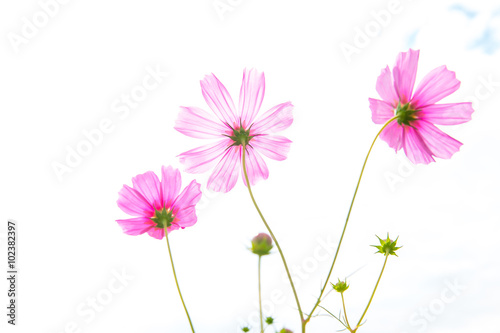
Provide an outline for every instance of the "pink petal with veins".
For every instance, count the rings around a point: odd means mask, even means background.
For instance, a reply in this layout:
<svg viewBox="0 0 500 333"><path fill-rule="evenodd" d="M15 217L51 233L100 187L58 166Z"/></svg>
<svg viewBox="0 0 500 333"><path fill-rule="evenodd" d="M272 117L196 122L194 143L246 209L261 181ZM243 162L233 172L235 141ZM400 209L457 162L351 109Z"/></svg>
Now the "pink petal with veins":
<svg viewBox="0 0 500 333"><path fill-rule="evenodd" d="M394 116L394 107L388 103L384 101L376 99L369 98L370 108L372 112L372 121L377 124L383 124L388 121L388 120Z"/></svg>
<svg viewBox="0 0 500 333"><path fill-rule="evenodd" d="M174 169L173 167L169 166L168 167L162 166L162 176L161 187L163 202L163 207L170 207L172 203L179 193L181 186L181 175L178 169Z"/></svg>
<svg viewBox="0 0 500 333"><path fill-rule="evenodd" d="M137 218L124 219L120 220L116 220L117 222L122 228L124 232L129 235L139 235L144 233L148 231L156 225L151 219L144 217L135 217Z"/></svg>
<svg viewBox="0 0 500 333"><path fill-rule="evenodd" d="M214 169L212 173L209 178L207 186L210 189L217 192L227 192L231 190L236 183L238 177L240 161L241 161L241 146L234 146L227 149L225 154Z"/></svg>
<svg viewBox="0 0 500 333"><path fill-rule="evenodd" d="M430 122L434 124L441 125L452 125L461 124L467 122L471 120L471 116L474 111L472 108L472 103L468 102L464 103L440 104L435 104L428 106L424 107L418 114L421 118Z"/></svg>
<svg viewBox="0 0 500 333"><path fill-rule="evenodd" d="M222 133L224 133L230 129L221 123L207 112L199 108L193 107L181 107L181 109L174 128L181 133L194 138L210 139L215 138L220 138Z"/></svg>
<svg viewBox="0 0 500 333"><path fill-rule="evenodd" d="M259 180L264 180L268 178L269 172L267 166L265 162L260 155L260 154L253 149L248 146L246 153L246 159L247 173L251 186L255 185ZM242 168L242 177L245 187L247 183Z"/></svg>
<svg viewBox="0 0 500 333"><path fill-rule="evenodd" d="M398 124L396 120L394 120L388 125L386 127L380 134L380 138L388 143L390 147L394 149L396 152L400 150L402 148L403 132L404 134L403 127Z"/></svg>
<svg viewBox="0 0 500 333"><path fill-rule="evenodd" d="M260 109L264 97L265 89L265 80L264 73L260 73L254 69L249 70L245 69L243 75L242 85L240 90L239 107L242 122L245 127L253 123L254 120Z"/></svg>
<svg viewBox="0 0 500 333"><path fill-rule="evenodd" d="M290 102L286 102L275 106L266 112L258 118L252 127L252 133L261 134L275 133L287 129L293 122L293 116L292 114L293 106Z"/></svg>
<svg viewBox="0 0 500 333"><path fill-rule="evenodd" d="M222 123L228 124L233 127L238 123L235 107L230 95L222 83L217 79L215 75L211 74L210 75L206 75L204 79L200 81L203 96L209 106Z"/></svg>
<svg viewBox="0 0 500 333"><path fill-rule="evenodd" d="M415 109L420 109L424 107L440 101L440 100L456 91L460 85L460 81L456 79L455 72L449 70L443 65L433 70L424 77L418 86L412 98L412 104Z"/></svg>
<svg viewBox="0 0 500 333"><path fill-rule="evenodd" d="M202 194L200 189L201 185L194 180L189 184L189 185L185 187L183 191L178 195L173 204L174 212L180 208L180 209L193 206L197 204L200 199Z"/></svg>
<svg viewBox="0 0 500 333"><path fill-rule="evenodd" d="M142 194L141 194L136 190L126 185L125 184L119 193L119 198L117 202L118 206L126 213L130 215L141 216L146 215L150 215L154 213L154 209L152 206L152 204L147 201Z"/></svg>
<svg viewBox="0 0 500 333"><path fill-rule="evenodd" d="M408 126L403 126L403 133L404 131L402 144L405 153L412 163L417 164L421 163L426 164L434 161L432 153L425 143L418 131L412 127Z"/></svg>
<svg viewBox="0 0 500 333"><path fill-rule="evenodd" d="M398 96L394 86L392 75L390 70L388 66L380 71L382 72L377 79L376 86L376 90L385 102L391 105L396 106L398 102Z"/></svg>
<svg viewBox="0 0 500 333"><path fill-rule="evenodd" d="M252 139L250 143L256 150L264 155L269 158L279 161L286 160L292 141L282 136L272 135L264 135L262 136L257 136Z"/></svg>
<svg viewBox="0 0 500 333"><path fill-rule="evenodd" d="M207 171L214 167L220 160L220 158L231 144L233 142L229 139L223 139L223 140L207 145L196 148L183 153L179 155L180 162L184 164L186 172L193 173L199 173Z"/></svg>
<svg viewBox="0 0 500 333"><path fill-rule="evenodd" d="M417 125L418 130L421 135L422 139L426 145L432 153L432 155L443 159L448 159L452 157L452 155L458 151L463 144L443 132L435 126L430 123L426 121L419 121Z"/></svg>
<svg viewBox="0 0 500 333"><path fill-rule="evenodd" d="M133 186L138 192L142 194L145 199L155 208L162 207L162 199L160 186L160 182L157 176L153 172L149 171L148 172L138 175L132 179Z"/></svg>
<svg viewBox="0 0 500 333"><path fill-rule="evenodd" d="M398 96L401 104L405 104L410 101L416 77L418 61L419 57L419 50L415 51L411 49L407 52L401 52L398 56L393 70L394 82L394 86Z"/></svg>
<svg viewBox="0 0 500 333"><path fill-rule="evenodd" d="M177 212L176 216L179 220L176 224L182 228L193 226L197 221L196 211L194 206L192 206L183 209Z"/></svg>

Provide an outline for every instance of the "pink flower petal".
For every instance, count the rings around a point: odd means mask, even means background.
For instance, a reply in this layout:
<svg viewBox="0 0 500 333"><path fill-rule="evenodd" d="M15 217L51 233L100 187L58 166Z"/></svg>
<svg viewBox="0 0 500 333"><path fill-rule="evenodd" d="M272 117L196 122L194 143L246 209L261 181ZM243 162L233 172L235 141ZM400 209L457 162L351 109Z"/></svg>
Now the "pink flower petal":
<svg viewBox="0 0 500 333"><path fill-rule="evenodd" d="M161 228L154 227L147 231L147 233L152 237L161 240L165 235L164 230L165 229ZM177 228L178 230L178 227Z"/></svg>
<svg viewBox="0 0 500 333"><path fill-rule="evenodd" d="M264 73L260 73L254 69L249 70L245 69L243 75L242 85L240 90L239 107L243 127L247 127L248 125L252 124L255 117L259 111L263 100L265 91L265 80Z"/></svg>
<svg viewBox="0 0 500 333"><path fill-rule="evenodd" d="M164 238L165 234L164 230L163 228L159 228L155 227L146 232L152 237L160 240ZM167 228L169 235L173 230L177 230L181 228L178 225L174 224L171 225L171 226Z"/></svg>
<svg viewBox="0 0 500 333"><path fill-rule="evenodd" d="M145 199L155 208L161 208L163 203L162 200L160 185L160 181L154 172L149 171L145 173L138 175L131 180L135 189L144 196Z"/></svg>
<svg viewBox="0 0 500 333"><path fill-rule="evenodd" d="M458 151L462 145L462 143L456 140L445 133L432 124L426 121L422 120L417 122L416 127L417 127L422 139L425 143L434 156L445 159L448 159L452 157L452 155Z"/></svg>
<svg viewBox="0 0 500 333"><path fill-rule="evenodd" d="M135 218L125 219L121 220L117 220L117 222L122 228L124 232L129 235L139 235L144 233L148 231L155 226L154 222L148 218L144 217L137 217Z"/></svg>
<svg viewBox="0 0 500 333"><path fill-rule="evenodd" d="M186 167L185 170L190 173L201 173L210 170L219 160L219 158L233 142L232 140L228 139L224 139L217 142L196 148L183 153L179 155L180 161Z"/></svg>
<svg viewBox="0 0 500 333"><path fill-rule="evenodd" d="M215 75L211 74L206 76L201 82L202 93L208 105L216 115L223 123L228 124L234 128L235 126L239 124L235 110L236 110L234 104L230 95L222 83L217 79Z"/></svg>
<svg viewBox="0 0 500 333"><path fill-rule="evenodd" d="M256 136L250 141L250 145L256 149L256 150L264 155L269 158L280 161L285 160L289 151L292 141L282 136L268 135L264 135L260 136Z"/></svg>
<svg viewBox="0 0 500 333"><path fill-rule="evenodd" d="M231 190L234 186L237 180L239 171L239 166L241 159L241 146L234 146L229 148L228 148L225 154L217 165L212 173L209 178L207 186L210 189L217 192L227 192Z"/></svg>
<svg viewBox="0 0 500 333"><path fill-rule="evenodd" d="M180 226L174 223L169 227L168 226L167 230L169 234L173 231L175 230L179 230L180 228ZM163 234L164 236L164 231Z"/></svg>
<svg viewBox="0 0 500 333"><path fill-rule="evenodd" d="M248 147L246 151L246 165L248 177L251 185L255 185L259 180L263 179L267 179L269 175L269 171L265 162L260 155L260 154L250 147ZM242 176L245 187L247 184L242 168Z"/></svg>
<svg viewBox="0 0 500 333"><path fill-rule="evenodd" d="M176 214L180 210L187 207L196 205L201 198L201 194L202 194L200 189L201 185L194 180L190 184L185 187L183 191L177 197L172 205L174 214Z"/></svg>
<svg viewBox="0 0 500 333"><path fill-rule="evenodd" d="M179 193L181 186L182 181L181 180L181 175L178 169L174 169L173 167L169 166L168 167L162 166L162 176L161 187L163 202L163 207L171 207L172 203Z"/></svg>
<svg viewBox="0 0 500 333"><path fill-rule="evenodd" d="M181 133L191 137L204 139L219 138L230 129L219 122L219 120L200 108L194 107L181 107L181 109L174 128Z"/></svg>
<svg viewBox="0 0 500 333"><path fill-rule="evenodd" d="M418 86L412 98L412 104L415 109L420 109L424 107L440 101L440 100L456 91L460 85L460 81L456 79L455 72L449 70L443 65L433 70L424 77Z"/></svg>
<svg viewBox="0 0 500 333"><path fill-rule="evenodd" d="M419 50L415 51L411 49L407 52L401 52L398 56L393 70L394 82L394 86L396 90L401 104L405 104L410 101L416 77L417 68L419 56Z"/></svg>
<svg viewBox="0 0 500 333"><path fill-rule="evenodd" d="M384 101L376 99L369 98L370 108L372 112L372 121L377 124L383 124L388 121L388 120L394 116L394 107L388 103Z"/></svg>
<svg viewBox="0 0 500 333"><path fill-rule="evenodd" d="M259 117L252 127L251 134L258 134L275 133L284 130L290 126L293 122L293 116L292 114L293 106L290 102L286 102L275 106L269 110Z"/></svg>
<svg viewBox="0 0 500 333"><path fill-rule="evenodd" d="M382 99L389 104L395 106L398 104L399 99L397 93L395 89L393 79L389 68L388 66L380 71L382 72L377 79L376 85L376 89Z"/></svg>
<svg viewBox="0 0 500 333"><path fill-rule="evenodd" d="M176 224L182 228L193 226L197 221L196 210L194 206L192 206L182 209L177 212L176 217L178 220Z"/></svg>
<svg viewBox="0 0 500 333"><path fill-rule="evenodd" d="M403 136L403 128L402 126L398 124L397 120L394 120L388 125L386 127L380 134L380 138L388 143L391 148L395 149L396 153L398 151L402 148Z"/></svg>
<svg viewBox="0 0 500 333"><path fill-rule="evenodd" d="M427 146L422 137L416 129L410 126L405 125L403 128L403 142L402 144L406 155L412 163L416 164L420 163L427 164L434 161L432 156L432 152Z"/></svg>
<svg viewBox="0 0 500 333"><path fill-rule="evenodd" d="M133 216L152 216L154 212L154 207L153 209L152 204L147 201L145 197L136 190L132 188L125 184L119 193L119 197L117 203L120 208L126 213Z"/></svg>
<svg viewBox="0 0 500 333"><path fill-rule="evenodd" d="M474 111L472 108L472 103L467 102L465 103L437 104L435 104L422 108L422 110L417 113L419 117L428 121L435 124L442 125L452 125L461 124L471 120L471 115Z"/></svg>

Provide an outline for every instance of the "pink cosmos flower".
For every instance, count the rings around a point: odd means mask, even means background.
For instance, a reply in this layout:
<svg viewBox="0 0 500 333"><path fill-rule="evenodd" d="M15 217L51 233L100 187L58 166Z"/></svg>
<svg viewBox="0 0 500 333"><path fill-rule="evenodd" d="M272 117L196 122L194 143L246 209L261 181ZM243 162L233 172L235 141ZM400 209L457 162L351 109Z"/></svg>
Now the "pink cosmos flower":
<svg viewBox="0 0 500 333"><path fill-rule="evenodd" d="M246 146L246 163L249 180L252 186L259 180L268 178L269 172L266 164L261 155L278 161L285 160L289 151L291 141L284 137L273 134L288 128L293 122L292 110L293 106L289 101L275 106L259 116L258 115L264 97L265 85L264 74L253 69L249 70L245 69L239 99L239 106L236 108L230 95L222 83L212 74L206 76L201 82L202 93L213 114L196 107L182 107L175 126L176 130L190 137L216 140L215 142L190 150L179 155L181 161L186 167L186 171L192 173L201 173L214 168L206 187L219 192L228 192L234 187L242 166L242 146ZM241 170L243 181L246 185L243 171Z"/></svg>
<svg viewBox="0 0 500 333"><path fill-rule="evenodd" d="M179 194L181 187L181 176L179 171L170 166L166 167L162 166L162 180L160 182L156 174L150 171L132 178L133 189L125 184L120 191L117 204L124 212L136 217L117 221L127 235L139 235L146 232L151 236L158 239L162 239L165 235L164 228L166 226L169 233L174 230L191 226L197 222L195 207L201 197L200 185L194 180Z"/></svg>
<svg viewBox="0 0 500 333"><path fill-rule="evenodd" d="M396 120L391 122L379 136L390 145L396 152L402 148L412 163L416 164L420 163L427 164L434 161L434 157L448 159L460 149L461 143L444 133L434 125L454 125L464 123L470 120L473 111L471 103L434 104L459 89L460 83L453 72L448 70L444 65L436 68L427 74L413 92L416 75L419 52L411 49L407 52L403 52L398 55L392 74L388 66L382 72L377 80L376 89L383 100L369 98L373 121L378 124L383 124L396 115Z"/></svg>

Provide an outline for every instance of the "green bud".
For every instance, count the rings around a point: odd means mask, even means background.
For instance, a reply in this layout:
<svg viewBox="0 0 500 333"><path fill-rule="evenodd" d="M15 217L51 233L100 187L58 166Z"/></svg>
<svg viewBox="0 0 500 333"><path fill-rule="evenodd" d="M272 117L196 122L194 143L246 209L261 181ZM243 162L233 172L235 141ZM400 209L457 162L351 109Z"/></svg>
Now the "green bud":
<svg viewBox="0 0 500 333"><path fill-rule="evenodd" d="M274 318L272 317L266 317L265 322L270 325L273 324L274 320Z"/></svg>
<svg viewBox="0 0 500 333"><path fill-rule="evenodd" d="M279 333L293 333L291 330L283 328Z"/></svg>
<svg viewBox="0 0 500 333"><path fill-rule="evenodd" d="M260 233L252 239L252 246L251 251L255 254L260 255L258 256L268 255L273 246L271 237L268 235L264 233Z"/></svg>
<svg viewBox="0 0 500 333"><path fill-rule="evenodd" d="M349 285L345 282L347 281L343 281L337 280L339 281L335 284L332 283L332 286L337 292L342 293L346 291L349 287Z"/></svg>
<svg viewBox="0 0 500 333"><path fill-rule="evenodd" d="M243 327L242 330L244 332L248 332L251 330L247 327Z"/></svg>
<svg viewBox="0 0 500 333"><path fill-rule="evenodd" d="M378 251L374 253L381 253L385 255L383 256L392 255L398 255L394 252L397 250L402 247L396 247L397 242L398 238L397 238L393 241L390 239L388 233L387 235L387 239L383 240L379 237L377 236L380 242L380 245L371 245L379 250Z"/></svg>

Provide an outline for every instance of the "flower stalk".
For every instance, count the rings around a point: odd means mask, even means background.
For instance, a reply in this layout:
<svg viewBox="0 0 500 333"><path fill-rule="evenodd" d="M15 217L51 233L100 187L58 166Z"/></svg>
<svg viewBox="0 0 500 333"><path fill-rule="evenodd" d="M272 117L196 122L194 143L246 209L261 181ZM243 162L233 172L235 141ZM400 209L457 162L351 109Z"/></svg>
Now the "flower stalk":
<svg viewBox="0 0 500 333"><path fill-rule="evenodd" d="M347 314L345 305L345 301L343 296L343 292L341 292L342 305L343 307L345 320L348 328L350 329L350 325L349 323Z"/></svg>
<svg viewBox="0 0 500 333"><path fill-rule="evenodd" d="M263 317L262 308L261 286L261 258L263 257L259 255L258 264L258 281L259 301L259 309L260 317L261 333L264 333Z"/></svg>
<svg viewBox="0 0 500 333"><path fill-rule="evenodd" d="M361 324L363 319L367 312L370 306L380 281L386 265L388 257L389 257L389 252L387 251L385 255L385 258L383 266L375 286L371 296L367 305L355 328L352 331L352 333L355 333L357 330L362 324Z"/></svg>
<svg viewBox="0 0 500 333"><path fill-rule="evenodd" d="M177 278L175 269L172 255L169 242L167 226L165 224L165 236L167 244L169 254L171 263L172 265L172 269L178 292L185 311L191 328L192 332L195 333L195 331L189 314L182 295Z"/></svg>
<svg viewBox="0 0 500 333"><path fill-rule="evenodd" d="M257 211L270 235L275 243L282 260L294 295L296 302L301 321L302 328L302 332L305 333L305 324L304 317L298 297L290 272L283 253L278 241L274 235L269 225L265 219L258 205L257 204L253 194L247 172L246 159L246 145L242 145L242 162L243 170L248 190L252 201Z"/></svg>
<svg viewBox="0 0 500 333"><path fill-rule="evenodd" d="M349 220L354 203L360 184L367 162L373 147L376 141L380 135L383 130L393 121L398 117L394 116L386 122L376 135L369 149L362 167L361 171L355 190L348 212L341 236L334 257L333 261L326 279L324 284L321 290L316 303L305 320L305 326L310 319L322 300L321 298L327 286L337 259L339 252L345 233Z"/></svg>

